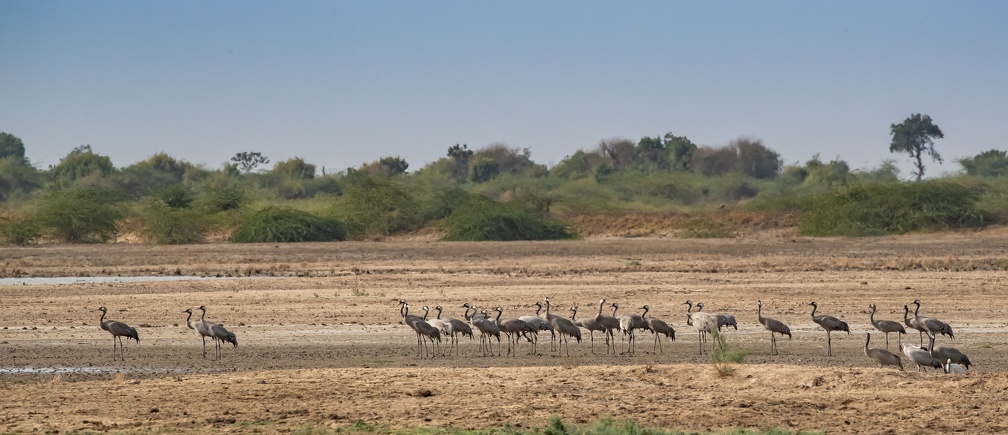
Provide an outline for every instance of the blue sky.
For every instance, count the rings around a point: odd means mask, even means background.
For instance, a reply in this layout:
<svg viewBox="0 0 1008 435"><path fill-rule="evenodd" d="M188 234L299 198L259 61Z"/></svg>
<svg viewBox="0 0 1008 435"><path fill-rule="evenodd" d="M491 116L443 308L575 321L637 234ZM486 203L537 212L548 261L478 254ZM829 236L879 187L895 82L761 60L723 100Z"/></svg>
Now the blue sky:
<svg viewBox="0 0 1008 435"><path fill-rule="evenodd" d="M1008 2L866 1L642 1L638 2L554 1L479 2L475 1L28 1L0 0L0 129L23 139L30 161L43 168L56 163L77 145L88 144L122 168L160 152L216 170L239 151L260 151L276 162L298 156L331 172L389 156L405 157L412 171L445 155L448 147L461 142L476 150L494 142L531 150L533 161L553 165L576 151L594 149L600 140L617 137L632 139L675 133L702 145L720 146L742 135L761 139L788 163L803 162L817 154L824 160L844 159L854 168L875 168L885 159L896 159L905 178L911 178L908 157L889 153L889 127L916 112L930 115L946 136L935 143L946 164L929 163L929 176L960 169L954 160L992 149L1008 149L1001 131L1008 115Z"/></svg>

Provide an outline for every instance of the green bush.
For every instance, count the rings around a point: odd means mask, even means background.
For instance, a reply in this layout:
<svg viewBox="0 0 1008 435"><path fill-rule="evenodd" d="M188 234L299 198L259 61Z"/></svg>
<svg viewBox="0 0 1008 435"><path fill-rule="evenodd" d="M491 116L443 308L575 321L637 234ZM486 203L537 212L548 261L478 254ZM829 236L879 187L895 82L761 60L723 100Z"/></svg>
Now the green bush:
<svg viewBox="0 0 1008 435"><path fill-rule="evenodd" d="M55 239L71 243L104 242L114 237L117 232L116 222L124 215L119 205L123 199L122 195L108 190L78 187L68 190L52 192L40 200L36 216L37 224Z"/></svg>
<svg viewBox="0 0 1008 435"><path fill-rule="evenodd" d="M990 223L989 215L977 207L979 196L977 192L957 183L940 180L915 182L859 184L843 191L834 191L813 196L800 211L800 232L807 235L820 236L862 236L906 233L911 231L974 228Z"/></svg>
<svg viewBox="0 0 1008 435"><path fill-rule="evenodd" d="M249 196L246 188L240 185L231 183L224 183L220 186L210 185L206 185L198 198L199 207L212 213L224 211L239 210L249 202Z"/></svg>
<svg viewBox="0 0 1008 435"><path fill-rule="evenodd" d="M148 240L162 244L177 244L198 243L204 241L206 236L214 227L212 216L198 210L190 208L176 208L161 201L155 201L143 208L142 215L144 223L140 233Z"/></svg>
<svg viewBox="0 0 1008 435"><path fill-rule="evenodd" d="M9 243L23 246L36 243L42 236L41 232L36 222L26 218L12 217L0 217L0 234L7 243Z"/></svg>
<svg viewBox="0 0 1008 435"><path fill-rule="evenodd" d="M347 229L344 223L335 219L325 218L306 212L288 208L268 207L247 216L230 237L231 242L241 243L290 242L326 241L341 241L347 239Z"/></svg>
<svg viewBox="0 0 1008 435"><path fill-rule="evenodd" d="M399 182L399 177L373 176L354 170L345 179L347 188L344 195L337 199L335 210L331 213L345 220L350 236L354 239L366 239L401 233L419 228L423 212L415 191L405 187Z"/></svg>
<svg viewBox="0 0 1008 435"><path fill-rule="evenodd" d="M465 241L504 241L527 240L554 240L575 238L574 234L563 225L512 203L498 203L475 194L458 206L446 221L446 234L444 240Z"/></svg>

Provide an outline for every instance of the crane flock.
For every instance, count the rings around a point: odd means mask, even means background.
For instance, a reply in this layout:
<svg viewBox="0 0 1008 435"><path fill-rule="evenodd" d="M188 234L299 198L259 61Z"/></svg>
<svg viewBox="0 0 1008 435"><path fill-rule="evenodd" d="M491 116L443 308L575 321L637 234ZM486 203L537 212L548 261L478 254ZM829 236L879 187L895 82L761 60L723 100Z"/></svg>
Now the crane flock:
<svg viewBox="0 0 1008 435"><path fill-rule="evenodd" d="M221 346L225 343L232 344L236 349L238 345L236 334L228 330L222 325L205 320L206 306L201 306L197 308L202 311L201 317L193 323L192 318L193 312L192 308L188 308L182 312L189 315L186 320L187 327L196 331L203 339L203 358L206 358L206 337L211 338L215 344L215 360L220 360ZM99 320L100 328L112 334L113 338L113 361L116 360L116 343L118 340L119 355L124 362L124 349L122 341L122 337L135 340L139 345L139 337L136 329L122 322L105 319L107 308L103 306L98 309L102 314Z"/></svg>
<svg viewBox="0 0 1008 435"><path fill-rule="evenodd" d="M553 315L550 310L550 301L546 296L545 306L538 300L529 306L538 307L534 314L521 315L514 318L502 318L504 310L500 305L486 309L470 303L462 304L464 320L450 319L457 324L451 326L440 320L441 308L437 319L408 315L409 304L403 299L399 299L400 313L405 323L417 333L417 358L436 357L441 335L457 335L460 330L474 340L473 331L480 331L480 350L484 356L493 354L492 340L496 338L498 345L497 356L501 355L500 333L504 333L508 342L507 356L516 356L519 343L523 340L530 343L526 354L537 355L538 335L548 330L552 339L559 335L561 352L566 343L566 355L570 356L569 339L574 338L581 343L581 329L590 333L590 352L594 354L594 331L603 333L606 345L606 354L615 353L615 331L621 332L621 354L633 355L635 351L636 334L640 331L650 331L654 337L653 352L663 352L661 336L675 341L675 330L671 324L650 314L650 305L640 306L641 314L627 313L617 316L620 305L615 302L607 304L613 315L606 315L607 299L600 299L596 316L578 319L576 305L569 308L570 318ZM965 373L971 364L967 356L954 347L935 347L936 335L944 335L954 339L952 327L942 321L919 314L921 302L918 298L912 303L916 305L913 317L909 316L909 304L905 305L904 324L921 332L921 346L898 343L903 355L920 370L930 367L949 373ZM730 326L738 330L737 318L731 314L701 311L705 305L687 300L681 305L686 305L686 325L698 331L699 354L707 352L707 335L720 332L723 327ZM907 334L904 325L891 320L876 319L877 305L869 304L868 324L886 335L885 349L870 347L871 333L866 331L864 354L882 366L904 367L901 355L889 351L888 333ZM818 303L813 301L806 305L813 307L809 314L812 321L827 333L827 357L832 356L832 331L851 332L848 323L832 315L817 315ZM757 300L757 322L771 334L771 355L779 355L776 335L792 337L792 331L788 325L779 320L762 316L763 301ZM929 346L923 346L923 334L929 336ZM458 356L457 340L452 343ZM441 356L447 355L442 347ZM488 310L497 314L491 317Z"/></svg>
<svg viewBox="0 0 1008 435"><path fill-rule="evenodd" d="M653 351L664 353L662 336L672 341L677 338L672 324L654 316L649 305L644 305L634 312L617 315L620 305L615 302L607 304L613 315L605 314L607 299L600 299L595 317L577 318L578 306L569 307L570 318L552 314L549 296L534 302L535 312L506 318L502 306L482 307L469 303L462 304L464 320L443 316L443 306L435 305L436 317L430 318L430 307L422 306L423 317L410 313L410 304L404 299L399 299L400 317L416 334L418 359L460 354L459 336L475 340L475 331L480 333L479 351L484 355L494 355L493 340L497 342L496 356L502 356L501 335L507 340L507 356L516 357L522 340L528 343L525 355L539 355L538 342L540 333L550 333L550 351L570 353L570 340L582 342L582 329L590 333L591 351L594 355L594 331L603 333L607 354L615 353L615 331L620 332L621 354L634 355L637 332L652 332L654 339ZM916 298L914 314L910 315L909 304L904 305L904 323L874 318L878 307L870 303L868 321L873 328L886 335L885 349L870 347L871 333L866 333L864 354L882 366L904 367L901 355L889 351L888 333L906 334L905 326L919 331L921 336L920 346L899 342L898 349L920 372L930 367L950 374L965 373L973 363L964 353L953 347L934 345L939 334L954 340L952 327L941 320L920 314L921 301ZM700 354L707 352L707 335L719 333L723 327L730 326L738 330L737 318L731 314L702 311L705 305L687 300L681 305L686 305L686 325L696 330ZM199 306L201 313L198 319L193 320L194 308L185 308L186 325L203 339L203 359L207 356L206 341L209 337L215 345L214 359L220 361L222 345L238 346L237 335L220 324L206 320L206 306ZM102 313L99 320L100 328L113 336L113 360L125 358L122 338L133 339L139 344L139 336L136 329L120 321L106 320L107 307L97 309ZM827 357L832 356L832 331L851 332L847 322L831 315L817 315L818 303L811 301L810 319L827 333ZM757 300L757 322L771 334L771 355L779 355L776 335L792 337L792 332L788 325L779 320L762 316L763 301ZM923 337L926 333L929 346L924 346Z"/></svg>

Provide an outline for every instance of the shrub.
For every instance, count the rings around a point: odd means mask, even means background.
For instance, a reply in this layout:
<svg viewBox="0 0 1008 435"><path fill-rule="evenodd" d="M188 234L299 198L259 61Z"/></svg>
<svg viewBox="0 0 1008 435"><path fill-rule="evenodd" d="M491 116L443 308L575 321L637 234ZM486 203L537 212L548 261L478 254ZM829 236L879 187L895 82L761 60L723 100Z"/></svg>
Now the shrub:
<svg viewBox="0 0 1008 435"><path fill-rule="evenodd" d="M732 364L737 364L743 362L746 356L746 352L742 350L733 350L729 348L724 335L715 328L711 328L710 332L713 339L713 347L710 354L711 362L719 376L730 376L734 374L734 368Z"/></svg>
<svg viewBox="0 0 1008 435"><path fill-rule="evenodd" d="M241 243L290 242L325 241L339 241L346 240L347 234L346 225L341 221L334 219L320 217L310 213L294 209L274 207L268 207L248 215L230 237L231 242Z"/></svg>
<svg viewBox="0 0 1008 435"><path fill-rule="evenodd" d="M201 211L189 208L177 208L160 201L153 201L142 210L144 225L141 229L141 234L147 239L154 242L164 244L175 244L198 243L204 241L206 236L214 227L212 217Z"/></svg>
<svg viewBox="0 0 1008 435"><path fill-rule="evenodd" d="M858 236L907 233L913 231L981 227L990 221L986 213L977 208L979 197L977 193L957 183L938 180L903 183L864 184L854 186L846 191L825 193L814 197L804 206L800 216L800 232L807 235L826 236L831 235Z"/></svg>
<svg viewBox="0 0 1008 435"><path fill-rule="evenodd" d="M562 224L552 221L533 212L511 203L498 203L482 197L474 195L457 207L446 221L447 232L444 239L459 241L503 241L526 240L547 240L570 239L576 236Z"/></svg>
<svg viewBox="0 0 1008 435"><path fill-rule="evenodd" d="M373 176L354 170L344 180L347 187L345 193L337 202L337 208L333 214L342 217L347 224L348 231L352 238L357 239L386 236L411 230L417 228L421 222L422 210L415 193L403 186L393 178L381 176Z"/></svg>
<svg viewBox="0 0 1008 435"><path fill-rule="evenodd" d="M71 243L92 242L104 242L110 240L117 232L116 221L124 215L118 206L123 196L110 191L92 188L75 188L69 190L53 192L41 199L36 216L39 226L56 239Z"/></svg>
<svg viewBox="0 0 1008 435"><path fill-rule="evenodd" d="M41 237L41 232L36 222L26 218L14 217L0 217L0 233L6 242L23 246L36 243Z"/></svg>

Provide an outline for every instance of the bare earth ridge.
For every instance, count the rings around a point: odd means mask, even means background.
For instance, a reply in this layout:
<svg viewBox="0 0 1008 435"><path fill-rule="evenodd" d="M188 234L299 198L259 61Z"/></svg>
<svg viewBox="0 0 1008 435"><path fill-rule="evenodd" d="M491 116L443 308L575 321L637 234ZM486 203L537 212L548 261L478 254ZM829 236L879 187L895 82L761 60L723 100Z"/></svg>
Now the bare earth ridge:
<svg viewBox="0 0 1008 435"><path fill-rule="evenodd" d="M183 431L287 432L301 428L345 427L359 421L402 427L456 427L541 426L553 414L570 423L590 423L601 417L632 418L640 425L698 431L774 427L839 433L1008 432L1008 364L1003 355L1008 334L1004 301L1008 300L1008 230L857 239L804 238L772 233L722 240L596 238L566 242L452 243L429 240L296 244L154 246L141 244L6 246L0 251L0 377L3 389L0 432L139 431L176 428ZM504 307L504 318L535 313L532 304L548 295L556 314L570 316L569 306L578 305L578 317L594 316L601 298L621 304L620 313L640 312L642 304L676 328L677 338L654 353L652 334L639 331L635 354L606 354L601 334L596 334L593 355L587 330L582 343L572 343L570 357L551 350L548 335L541 336L536 356L527 342L520 342L515 356L483 356L477 339L461 341L459 356L418 359L415 336L399 315L397 300L407 298L415 315L421 306L443 305L446 316L462 318L462 303ZM869 304L878 304L877 318L902 321L904 305L920 298L922 313L953 325L955 340L939 335L938 344L963 350L974 365L966 375L950 376L931 369L922 374L904 357L905 371L879 367L863 353L865 332L872 331L872 347L886 347L885 337L868 323ZM685 324L685 299L705 302L705 310L735 314L740 328L725 332L729 346L748 355L731 376L721 376L698 348L697 333ZM223 348L221 362L203 357L200 335L186 327L185 307L208 306L207 318L236 332L240 346ZM108 306L109 318L137 327L141 343L127 342L124 361L112 361L111 334L98 328L99 306ZM818 301L819 311L848 321L852 334L833 333L833 357L826 357L826 333L811 321L809 301ZM770 356L770 335L756 321L756 300L763 300L765 315L788 323L795 337L778 339L780 355ZM50 277L79 277L79 282L45 283ZM900 341L919 344L919 335L912 331ZM890 336L890 350L900 355L895 334ZM121 277L94 281L84 277Z"/></svg>

